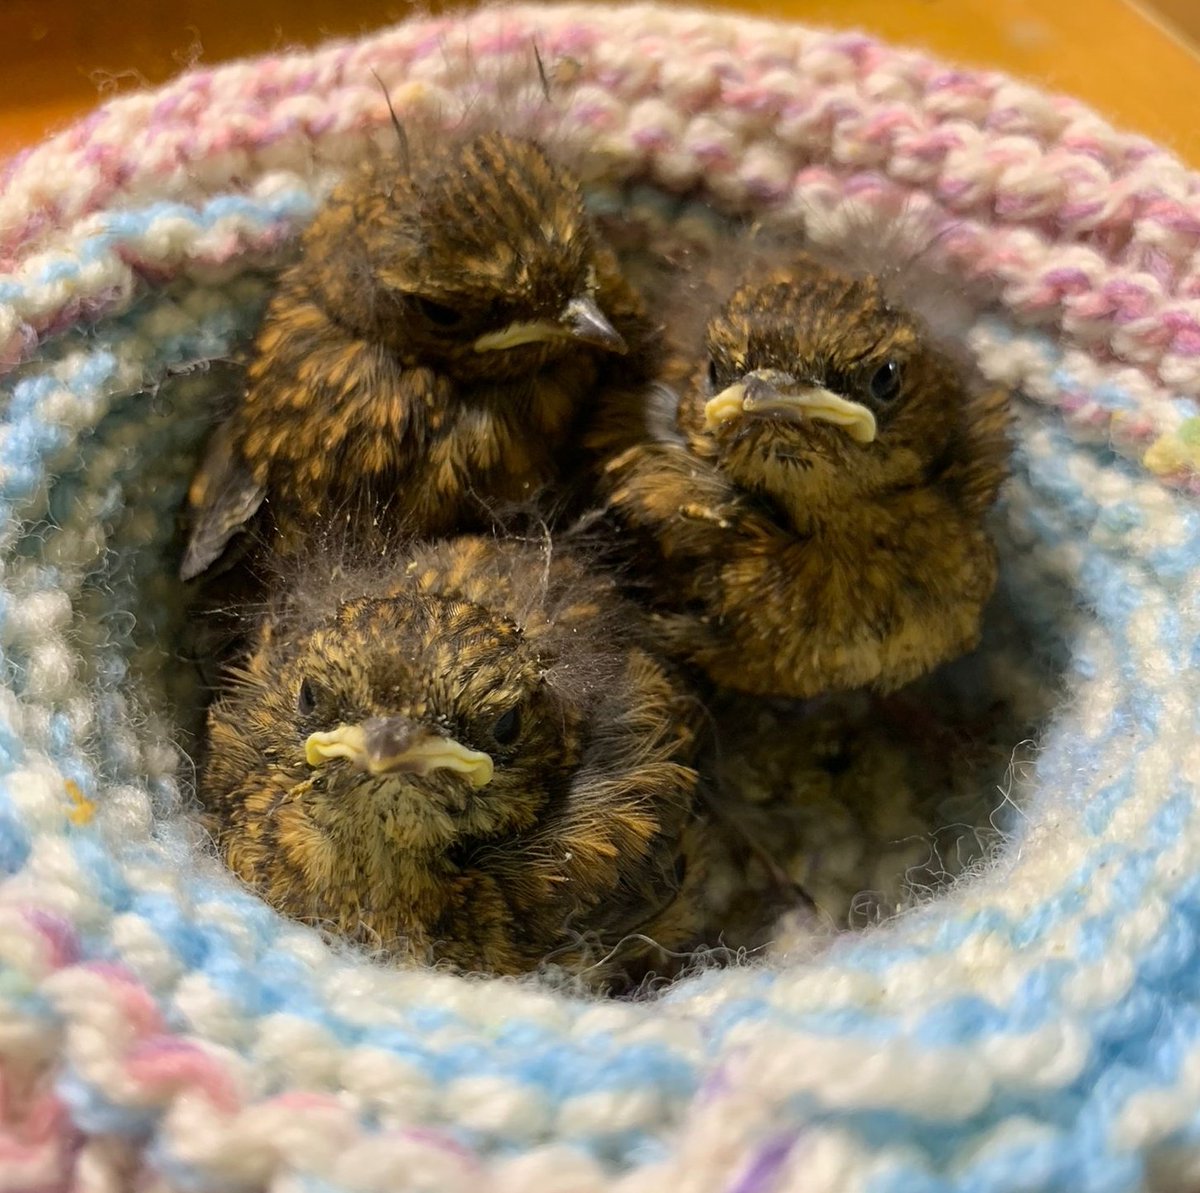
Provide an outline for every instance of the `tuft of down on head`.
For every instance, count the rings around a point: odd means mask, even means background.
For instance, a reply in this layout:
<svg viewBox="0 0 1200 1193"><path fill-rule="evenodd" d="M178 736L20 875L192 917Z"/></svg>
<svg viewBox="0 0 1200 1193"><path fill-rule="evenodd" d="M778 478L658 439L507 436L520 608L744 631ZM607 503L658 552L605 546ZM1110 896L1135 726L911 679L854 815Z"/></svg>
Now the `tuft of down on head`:
<svg viewBox="0 0 1200 1193"><path fill-rule="evenodd" d="M621 602L611 584L568 555L518 542L468 537L412 549L388 570L327 567L333 579L294 594L266 618L243 666L235 670L209 714L209 747L200 788L228 865L283 911L401 954L504 974L533 969L552 952L565 964L589 960L579 941L607 950L632 931L668 932L660 944L677 948L694 926L677 909L693 816L692 705L686 694L638 643L636 612Z"/></svg>

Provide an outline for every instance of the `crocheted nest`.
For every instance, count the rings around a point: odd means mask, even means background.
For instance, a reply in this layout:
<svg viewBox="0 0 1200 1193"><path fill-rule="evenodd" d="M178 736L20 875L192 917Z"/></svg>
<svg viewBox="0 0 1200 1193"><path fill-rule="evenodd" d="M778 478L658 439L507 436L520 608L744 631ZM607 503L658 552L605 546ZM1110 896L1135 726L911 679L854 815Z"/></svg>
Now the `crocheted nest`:
<svg viewBox="0 0 1200 1193"><path fill-rule="evenodd" d="M5 1189L587 1191L1122 1190L1200 1180L1200 884L1195 863L1200 752L1192 670L1200 663L1200 416L1200 182L1162 150L1112 129L1084 108L992 74L959 71L864 38L663 8L517 8L405 25L356 43L192 73L160 91L121 99L8 167L0 200L0 363L3 367L0 761L0 1183ZM908 911L816 949L687 978L654 1002L594 1002L537 986L382 968L280 918L234 883L196 843L185 811L191 775L174 742L192 698L171 653L180 597L170 561L182 488L226 379L219 364L248 336L276 268L337 170L391 127L372 68L391 84L399 110L475 87L537 40L546 59L572 62L558 81L570 136L598 161L596 196L652 228L685 218L685 193L728 213L827 213L815 236L850 236L839 208L918 210L936 232L935 261L974 312L965 342L983 374L1019 390L1019 447L997 526L1006 573L984 649L940 685L969 714L1001 708L988 757L923 787L904 748L882 745L865 796L827 780L799 832L806 876L831 890L883 890ZM913 897L937 869L970 873L933 897ZM750 785L768 800L784 781L768 767Z"/></svg>

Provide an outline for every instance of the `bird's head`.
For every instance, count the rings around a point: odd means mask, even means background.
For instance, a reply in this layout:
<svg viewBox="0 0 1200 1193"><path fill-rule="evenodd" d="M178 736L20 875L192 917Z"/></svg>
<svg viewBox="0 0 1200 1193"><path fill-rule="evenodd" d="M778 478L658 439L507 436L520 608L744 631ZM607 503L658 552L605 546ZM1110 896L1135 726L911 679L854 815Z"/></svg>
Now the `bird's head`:
<svg viewBox="0 0 1200 1193"><path fill-rule="evenodd" d="M275 777L303 798L311 819L336 829L340 820L350 836L367 831L399 850L443 850L465 840L482 840L528 828L579 757L579 723L544 680L544 669L515 624L465 600L410 591L399 595L348 600L328 623L275 650L270 645L254 662L261 680L259 732L270 736L261 743L261 757L270 761Z"/></svg>
<svg viewBox="0 0 1200 1193"><path fill-rule="evenodd" d="M842 273L803 255L756 272L740 284L706 329L707 356L693 394L691 415L701 440L722 467L743 487L798 505L839 506L878 499L902 489L937 483L943 474L960 474L966 456L980 450L997 483L1003 474L1004 420L989 406L982 438L970 426L974 401L952 361L932 341L916 316L890 303L878 278Z"/></svg>
<svg viewBox="0 0 1200 1193"><path fill-rule="evenodd" d="M305 268L332 316L360 334L385 341L403 360L436 368L461 381L517 379L574 353L622 355L629 348L613 322L608 295L620 285L617 260L596 236L586 212L579 181L533 142L491 131L451 145L414 143L399 159L370 160L341 185L305 236Z"/></svg>

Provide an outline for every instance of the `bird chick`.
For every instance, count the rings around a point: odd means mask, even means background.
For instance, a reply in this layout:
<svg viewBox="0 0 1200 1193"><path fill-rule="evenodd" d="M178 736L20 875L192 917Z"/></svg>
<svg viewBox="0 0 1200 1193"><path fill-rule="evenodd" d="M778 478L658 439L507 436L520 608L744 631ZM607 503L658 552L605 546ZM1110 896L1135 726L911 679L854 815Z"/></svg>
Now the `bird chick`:
<svg viewBox="0 0 1200 1193"><path fill-rule="evenodd" d="M879 277L854 275L792 250L786 258L750 270L707 324L702 359L678 401L676 438L634 445L609 462L606 471L607 500L624 529L637 535L649 563L664 643L724 687L755 694L806 698L837 689L894 689L977 644L981 612L996 582L997 561L984 521L1008 469L1008 407L1005 393L973 391L915 314L890 302Z"/></svg>
<svg viewBox="0 0 1200 1193"><path fill-rule="evenodd" d="M578 179L531 141L487 131L453 143L407 134L397 156L370 158L338 187L303 235L301 258L283 274L255 341L245 394L213 436L187 496L189 535L180 576L193 579L221 557L233 537L253 523L253 538L277 552L294 552L321 518L367 525L378 519L426 537L484 526L489 505L522 500L568 467L567 451L594 388L638 377L648 366L654 337L639 299L588 219Z"/></svg>
<svg viewBox="0 0 1200 1193"><path fill-rule="evenodd" d="M336 578L277 602L208 713L208 754L199 789L222 855L231 869L281 911L298 920L324 925L391 955L501 975L531 971L548 959L598 985L620 980L691 940L697 927L692 893L701 879L699 822L694 811L694 700L636 639L637 611L619 598L613 585L569 555L520 542L469 536L410 548L382 574L325 564L306 571Z"/></svg>

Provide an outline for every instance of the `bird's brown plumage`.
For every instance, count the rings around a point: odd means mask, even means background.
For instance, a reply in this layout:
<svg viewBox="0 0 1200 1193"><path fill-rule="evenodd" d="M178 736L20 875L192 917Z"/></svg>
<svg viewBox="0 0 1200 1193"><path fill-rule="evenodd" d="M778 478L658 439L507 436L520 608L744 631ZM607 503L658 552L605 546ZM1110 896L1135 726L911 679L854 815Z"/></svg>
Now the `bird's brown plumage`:
<svg viewBox="0 0 1200 1193"><path fill-rule="evenodd" d="M703 345L680 346L673 367L692 376L681 385L676 439L638 442L608 461L603 486L621 530L638 541L652 584L663 642L723 686L757 694L802 697L863 686L894 689L976 644L981 612L996 582L996 555L984 523L1008 468L1008 405L1005 393L975 391L914 314L890 302L879 279L842 270L793 249L774 261L757 261L706 326Z"/></svg>
<svg viewBox="0 0 1200 1193"><path fill-rule="evenodd" d="M588 218L577 179L531 141L487 131L458 140L412 134L404 153L367 159L337 188L303 236L301 257L282 277L255 341L245 394L214 435L188 495L189 540L180 574L189 579L210 567L249 523L258 542L273 551L294 552L320 520L368 526L380 520L422 536L482 527L490 505L520 500L561 474L595 388L636 383L651 366L655 336L638 299Z"/></svg>
<svg viewBox="0 0 1200 1193"><path fill-rule="evenodd" d="M313 560L300 587L278 600L208 713L209 742L199 790L227 865L281 911L401 956L505 975L533 969L547 958L603 984L692 940L697 927L689 889L702 880L702 833L695 809L695 701L639 642L637 612L616 594L613 584L569 554L522 542L471 536L409 548L384 570ZM415 739L453 757L423 774L421 760L375 773L364 759L408 749ZM639 939L611 954L632 933Z"/></svg>

